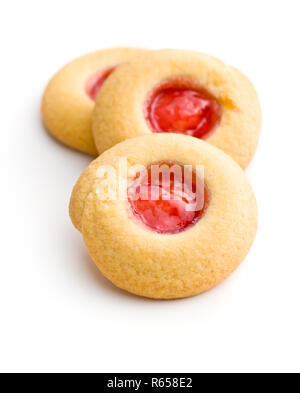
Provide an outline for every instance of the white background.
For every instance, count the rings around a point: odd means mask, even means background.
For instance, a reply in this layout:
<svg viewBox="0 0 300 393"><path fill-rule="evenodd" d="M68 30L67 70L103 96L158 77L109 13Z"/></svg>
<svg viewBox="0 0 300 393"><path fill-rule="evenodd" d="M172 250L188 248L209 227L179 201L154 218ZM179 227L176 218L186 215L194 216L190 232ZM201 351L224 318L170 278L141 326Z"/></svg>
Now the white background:
<svg viewBox="0 0 300 393"><path fill-rule="evenodd" d="M299 108L300 98L299 17L299 0L271 1L156 0L62 1L10 1L0 3L0 113L1 183L0 324L0 370L5 371L75 371L128 372L281 371L300 371L300 324L299 187L300 141ZM39 112L41 95L48 80L57 69L73 58L87 52L110 46L166 47L192 49L210 53L243 70L257 87L261 100L264 118L263 131L257 154L247 173L253 185L259 204L259 229L255 243L245 262L227 281L203 295L179 301L154 301L136 297L117 289L102 277L88 256L80 234L72 226L68 216L68 201L75 181L90 161L89 157L64 147L47 135L42 126Z"/></svg>

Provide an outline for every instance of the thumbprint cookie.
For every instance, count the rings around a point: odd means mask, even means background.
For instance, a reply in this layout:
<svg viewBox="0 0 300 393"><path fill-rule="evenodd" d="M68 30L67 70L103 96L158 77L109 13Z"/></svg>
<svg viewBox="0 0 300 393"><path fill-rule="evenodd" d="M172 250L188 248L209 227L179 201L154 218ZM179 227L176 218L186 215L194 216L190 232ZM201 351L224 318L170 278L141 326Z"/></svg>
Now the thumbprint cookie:
<svg viewBox="0 0 300 393"><path fill-rule="evenodd" d="M261 114L259 101L255 89L247 78L237 70L224 64L219 60L211 56L195 52L178 50L162 50L142 53L134 62L129 62L118 69L107 82L101 91L97 99L93 115L92 128L95 142L99 153L128 138L155 133L178 133L203 139L221 149L233 158L243 169L249 164L255 152L258 142L261 126Z"/></svg>
<svg viewBox="0 0 300 393"><path fill-rule="evenodd" d="M81 231L90 256L103 274L107 278L118 287L137 295L159 299L171 299L189 297L203 292L213 287L228 277L240 264L246 256L253 242L257 226L257 208L254 194L240 166L222 151L200 139L173 133L156 134L128 139L106 151L94 161L90 165L80 177L72 193L70 204L70 215L75 226Z"/></svg>
<svg viewBox="0 0 300 393"><path fill-rule="evenodd" d="M98 153L93 140L91 128L91 117L97 95L106 79L117 66L131 59L142 50L130 48L113 48L115 49L102 50L86 55L76 59L65 66L51 79L44 93L42 103L42 113L43 121L47 130L56 138L61 142L68 146L92 155L98 155Z"/></svg>

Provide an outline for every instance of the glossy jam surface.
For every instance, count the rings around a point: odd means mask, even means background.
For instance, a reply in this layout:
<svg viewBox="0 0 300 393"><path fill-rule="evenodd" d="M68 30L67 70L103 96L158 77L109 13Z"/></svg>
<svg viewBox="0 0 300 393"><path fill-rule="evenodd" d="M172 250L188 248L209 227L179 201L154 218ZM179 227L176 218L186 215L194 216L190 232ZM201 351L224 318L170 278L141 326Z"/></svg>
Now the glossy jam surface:
<svg viewBox="0 0 300 393"><path fill-rule="evenodd" d="M86 84L86 92L89 97L94 101L95 101L100 90L103 84L109 75L114 71L116 67L112 67L104 71L99 72L91 76L88 80Z"/></svg>
<svg viewBox="0 0 300 393"><path fill-rule="evenodd" d="M164 84L154 91L147 104L146 117L153 132L158 132L181 133L199 138L203 138L213 131L218 125L221 119L222 113L221 106L215 97L203 88L181 84L175 81Z"/></svg>
<svg viewBox="0 0 300 393"><path fill-rule="evenodd" d="M208 192L203 180L196 172L189 168L185 170L181 164L165 161L150 166L144 171L139 173L131 185L128 187L127 194L131 212L134 218L148 228L162 234L173 234L181 232L191 227L197 223L203 215L208 205Z"/></svg>

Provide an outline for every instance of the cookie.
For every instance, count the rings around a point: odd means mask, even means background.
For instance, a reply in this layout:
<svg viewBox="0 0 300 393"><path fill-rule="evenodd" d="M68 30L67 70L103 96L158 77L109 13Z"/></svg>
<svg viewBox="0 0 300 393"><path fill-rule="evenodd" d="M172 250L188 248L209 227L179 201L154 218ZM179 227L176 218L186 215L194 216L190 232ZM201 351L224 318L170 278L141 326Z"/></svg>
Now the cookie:
<svg viewBox="0 0 300 393"><path fill-rule="evenodd" d="M197 138L171 133L158 133L127 140L106 151L92 163L81 176L73 191L70 204L70 215L75 226L81 231L90 256L104 275L118 287L140 296L159 299L174 299L196 295L213 287L225 279L237 268L247 255L255 236L257 225L257 207L253 192L241 168L227 155L215 147ZM170 169L169 183L164 176L164 172L157 177L153 176L163 170ZM120 183L124 186L119 194Z"/></svg>
<svg viewBox="0 0 300 393"><path fill-rule="evenodd" d="M91 129L91 117L96 97L105 80L116 67L132 58L143 50L130 48L117 48L94 52L76 59L65 66L51 79L44 93L42 103L42 116L46 129L57 139L61 142L70 147L92 155L98 155L93 139Z"/></svg>
<svg viewBox="0 0 300 393"><path fill-rule="evenodd" d="M242 168L246 168L255 153L259 138L261 126L261 114L259 101L255 89L247 78L237 70L224 64L219 60L211 56L190 51L170 50L148 52L140 55L134 62L130 62L118 68L102 89L97 99L93 116L92 128L95 142L99 153L128 138L157 133L180 133L198 138L203 139L221 149L233 158Z"/></svg>

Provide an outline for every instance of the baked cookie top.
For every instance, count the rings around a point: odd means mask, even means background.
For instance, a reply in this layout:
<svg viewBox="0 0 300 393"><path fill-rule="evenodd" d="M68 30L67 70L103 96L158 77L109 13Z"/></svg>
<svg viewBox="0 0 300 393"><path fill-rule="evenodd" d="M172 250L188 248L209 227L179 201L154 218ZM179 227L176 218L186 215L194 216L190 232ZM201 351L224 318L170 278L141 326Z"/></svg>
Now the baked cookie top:
<svg viewBox="0 0 300 393"><path fill-rule="evenodd" d="M181 133L203 139L228 153L243 169L249 164L255 152L258 142L261 126L261 114L259 101L255 89L249 80L240 72L234 68L226 65L219 60L211 56L190 51L176 50L147 51L135 58L134 62L129 62L119 67L108 80L98 96L93 116L92 129L97 149L101 153L116 144L128 138L146 135L156 132L170 132Z"/></svg>
<svg viewBox="0 0 300 393"><path fill-rule="evenodd" d="M196 138L175 134L151 134L147 136L127 140L108 150L90 164L77 183L73 191L70 204L70 213L73 223L82 233L90 255L103 274L117 286L138 295L154 298L177 298L195 295L211 288L223 280L234 271L246 256L254 239L257 225L257 210L255 198L251 188L242 170L231 158L215 147ZM201 215L190 225L183 227L178 231L167 231L163 233L152 227L158 222L144 216L144 204L132 206L128 191L134 182L141 165L147 168L154 163L171 162L190 166L196 172L200 165L204 170L204 180L208 198ZM127 194L125 198L101 198L101 191L115 188L115 179L125 178L128 182ZM121 175L120 161L125 158L131 169L126 175ZM173 208L164 210L177 219L178 215ZM110 167L114 176L108 176L104 170ZM157 206L150 203L150 208L155 210Z"/></svg>

